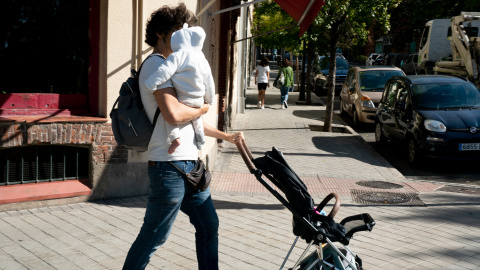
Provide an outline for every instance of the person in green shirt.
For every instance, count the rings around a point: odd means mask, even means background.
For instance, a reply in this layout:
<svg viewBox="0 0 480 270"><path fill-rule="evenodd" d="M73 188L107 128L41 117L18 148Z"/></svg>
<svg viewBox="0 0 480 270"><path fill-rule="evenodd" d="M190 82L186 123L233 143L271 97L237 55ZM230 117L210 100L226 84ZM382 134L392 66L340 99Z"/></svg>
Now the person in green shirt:
<svg viewBox="0 0 480 270"><path fill-rule="evenodd" d="M288 108L288 92L293 91L294 81L294 75L293 70L291 67L290 61L286 58L285 57L282 61L282 66L279 71L277 78L282 74L284 75L284 82L280 89L281 95L281 109L285 109Z"/></svg>

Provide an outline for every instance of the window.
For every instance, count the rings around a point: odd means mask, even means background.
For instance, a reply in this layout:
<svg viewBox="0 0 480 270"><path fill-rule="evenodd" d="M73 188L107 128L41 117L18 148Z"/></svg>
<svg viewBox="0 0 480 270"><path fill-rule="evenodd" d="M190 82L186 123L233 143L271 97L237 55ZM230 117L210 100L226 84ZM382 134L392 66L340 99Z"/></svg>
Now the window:
<svg viewBox="0 0 480 270"><path fill-rule="evenodd" d="M426 26L423 31L421 39L421 42L419 48L422 49L425 45L427 41L430 28L430 26Z"/></svg>
<svg viewBox="0 0 480 270"><path fill-rule="evenodd" d="M90 4L94 0L79 0L75 1L63 0L26 0L22 1L12 0L2 1L2 8L4 16L1 17L0 40L0 56L2 80L0 87L0 114L30 114L29 110L44 110L45 114L56 113L60 110L79 111L84 114L92 110L89 100L95 101L97 90L91 88L93 78L92 65L96 64L96 50L98 41L95 34L99 32L91 21L96 20L91 15L99 11Z"/></svg>
<svg viewBox="0 0 480 270"><path fill-rule="evenodd" d="M346 82L347 87L350 89L353 85L355 74L355 72L353 70L349 70L347 75Z"/></svg>
<svg viewBox="0 0 480 270"><path fill-rule="evenodd" d="M88 179L89 149L80 147L52 145L50 146L32 146L11 148L0 150L0 186L6 185L43 182L58 181L74 179Z"/></svg>
<svg viewBox="0 0 480 270"><path fill-rule="evenodd" d="M359 73L359 81L360 87L362 91L371 91L382 92L386 83L391 77L396 76L401 76L404 74L398 70L370 70L368 71L363 71Z"/></svg>
<svg viewBox="0 0 480 270"><path fill-rule="evenodd" d="M393 105L395 102L398 91L399 83L398 81L392 81L388 86L387 90L384 95L384 102L390 106L394 106Z"/></svg>

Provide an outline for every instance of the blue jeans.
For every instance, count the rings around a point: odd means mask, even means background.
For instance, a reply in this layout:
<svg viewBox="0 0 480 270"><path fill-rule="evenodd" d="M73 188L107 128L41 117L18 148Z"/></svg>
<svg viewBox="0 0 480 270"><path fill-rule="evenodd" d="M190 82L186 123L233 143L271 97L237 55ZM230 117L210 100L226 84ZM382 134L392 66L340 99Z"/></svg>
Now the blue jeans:
<svg viewBox="0 0 480 270"><path fill-rule="evenodd" d="M282 85L280 89L281 95L281 105L283 105L285 101L286 103L288 99L288 94L290 90L293 87L287 87L283 85Z"/></svg>
<svg viewBox="0 0 480 270"><path fill-rule="evenodd" d="M219 220L212 201L209 187L204 191L196 190L189 185L187 181L183 178L181 173L168 162L156 162L154 167L148 166L148 172L150 183L150 192L143 224L139 234L130 249L123 267L124 270L145 269L155 251L166 242L178 212L180 210L189 216L190 222L195 227L196 251L199 270L214 270L218 269L218 236ZM192 170L196 161L173 161L175 165L186 172Z"/></svg>

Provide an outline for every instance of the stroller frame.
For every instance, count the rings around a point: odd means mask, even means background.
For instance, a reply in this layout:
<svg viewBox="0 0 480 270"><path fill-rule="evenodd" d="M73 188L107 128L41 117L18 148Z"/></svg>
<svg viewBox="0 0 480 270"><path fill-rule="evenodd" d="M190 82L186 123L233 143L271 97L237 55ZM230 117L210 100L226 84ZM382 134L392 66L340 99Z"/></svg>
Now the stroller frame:
<svg viewBox="0 0 480 270"><path fill-rule="evenodd" d="M273 175L265 174L259 169L254 164L255 159L246 145L244 139L238 138L235 143L241 155L249 170L264 187L273 195L292 213L294 217L304 228L308 229L312 239L311 241L307 241L308 245L300 257L295 264L290 270L296 270L300 266L299 270L322 269L326 266L330 269L349 270L359 270L363 269L361 259L347 247L353 234L359 231L371 231L376 223L369 214L365 213L358 215L347 217L340 222L341 226L350 227L344 236L333 241L326 235L328 234L322 226L322 222L318 221L314 224L306 218L300 214L288 200L274 189L269 183L262 178L263 175L276 185L276 180ZM315 210L318 214L331 199L336 198L335 204L329 216L334 217L340 206L340 199L335 193L331 193L323 200ZM301 235L297 235L282 264L279 270L283 269L300 236ZM316 251L306 257L305 256L313 244L316 246ZM343 252L332 242L340 242L344 248ZM358 226L348 226L351 223ZM357 225L360 221L360 226ZM324 257L325 253L328 256Z"/></svg>

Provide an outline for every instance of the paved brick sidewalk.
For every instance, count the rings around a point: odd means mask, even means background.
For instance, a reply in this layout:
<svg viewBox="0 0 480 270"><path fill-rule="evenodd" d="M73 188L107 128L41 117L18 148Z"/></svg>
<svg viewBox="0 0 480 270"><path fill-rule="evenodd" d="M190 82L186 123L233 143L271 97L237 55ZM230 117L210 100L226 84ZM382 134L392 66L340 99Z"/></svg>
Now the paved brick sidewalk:
<svg viewBox="0 0 480 270"><path fill-rule="evenodd" d="M127 251L140 228L146 202L146 196L126 199L91 203L83 203L21 211L0 212L0 269L120 269ZM340 218L368 211L378 223L372 232L359 233L351 242L350 248L362 258L366 269L478 269L480 255L479 226L480 219L479 198L451 193L422 193L420 197L427 207L376 206L360 205L345 200L336 218ZM220 218L220 269L278 269L294 238L291 232L291 215L273 196L261 195L252 196L224 194L214 192L213 196ZM185 215L180 213L167 243L157 251L147 269L196 269L193 229ZM307 244L300 240L286 267L291 267Z"/></svg>
<svg viewBox="0 0 480 270"><path fill-rule="evenodd" d="M298 93L292 93L286 110L279 110L279 90L267 89L267 104L264 110L256 109L256 90L253 84L247 90L247 110L234 121L232 131L244 131L250 149L256 158L275 146L283 152L288 163L303 180L317 203L332 191L340 195L343 204L334 220L361 213L370 213L377 223L372 232L363 232L356 234L349 247L363 259L366 270L424 269L480 269L480 197L441 191L443 184L420 181L408 181L394 168L373 150L355 133L326 133L309 130L310 125L321 125L325 108L314 99L315 106L295 105ZM74 204L17 211L0 212L0 270L23 269L121 269L126 253L141 227L146 203L146 196L131 198ZM294 239L291 224L292 214L250 174L234 146L225 143L213 171L212 196L220 218L220 269L279 269L283 259ZM147 269L197 269L193 228L184 214L180 212L167 243L157 251ZM394 193L415 195L414 203L394 204L370 204L358 201L354 195L361 191ZM360 185L362 181L400 185L398 189L376 189ZM285 269L292 266L307 244L300 240Z"/></svg>

